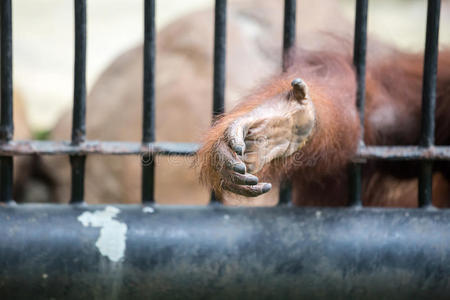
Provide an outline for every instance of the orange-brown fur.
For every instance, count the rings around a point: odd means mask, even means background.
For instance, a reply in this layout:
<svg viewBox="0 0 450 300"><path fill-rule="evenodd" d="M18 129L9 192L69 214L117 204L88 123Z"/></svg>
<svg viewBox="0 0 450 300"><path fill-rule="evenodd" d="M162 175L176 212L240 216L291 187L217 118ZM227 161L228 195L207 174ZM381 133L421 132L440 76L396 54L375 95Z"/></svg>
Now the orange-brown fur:
<svg viewBox="0 0 450 300"><path fill-rule="evenodd" d="M273 79L229 113L223 116L207 134L204 145L197 156L201 167L201 178L212 186L218 195L222 195L220 171L220 165L214 165L218 159L213 157L218 140L222 140L225 129L237 117L246 113L272 96L290 89L290 80L301 76L309 86L311 97L316 109L317 121L314 131L305 146L287 160L273 162L257 176L278 181L284 176L292 178L294 202L299 205L344 205L347 201L347 166L356 151L360 133L360 128L355 105L356 85L350 54L340 51L323 51L319 52L299 51L291 69L287 72ZM388 50L386 55L372 60L368 59L364 142L369 145L415 145L419 144L423 60L421 55L408 55ZM413 177L418 174L415 163L402 163L402 164L370 162L365 168L363 184L364 190L363 199L366 205L407 206L414 206L417 191ZM440 51L437 89L436 144L450 144L449 122L450 104L450 51ZM433 202L439 206L448 206L448 167L446 163L436 162L435 167L445 175L435 175L434 194ZM386 192L380 195L379 190Z"/></svg>

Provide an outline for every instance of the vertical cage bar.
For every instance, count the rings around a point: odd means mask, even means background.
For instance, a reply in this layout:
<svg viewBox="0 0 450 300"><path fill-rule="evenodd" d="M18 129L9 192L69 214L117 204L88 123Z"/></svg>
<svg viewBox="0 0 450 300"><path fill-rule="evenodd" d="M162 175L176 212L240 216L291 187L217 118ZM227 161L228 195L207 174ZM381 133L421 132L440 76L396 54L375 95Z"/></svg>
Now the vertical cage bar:
<svg viewBox="0 0 450 300"><path fill-rule="evenodd" d="M0 60L1 66L1 72L0 76L1 86L1 103L0 136L0 143L7 143L12 139L14 130L13 123L13 112L12 55L12 13L11 0L2 0L0 6L1 12L1 56ZM2 156L0 159L0 202L8 202L12 201L13 177L13 157L9 156Z"/></svg>
<svg viewBox="0 0 450 300"><path fill-rule="evenodd" d="M155 141L155 57L156 50L155 47L155 0L145 0L144 5L144 44L143 55L144 59L143 74L143 138L142 141L144 145ZM154 202L154 162L153 155L147 153L142 156L142 203L150 203Z"/></svg>
<svg viewBox="0 0 450 300"><path fill-rule="evenodd" d="M419 180L418 189L418 195L419 207L430 207L432 204L432 169L433 165L432 161L421 161L420 166Z"/></svg>
<svg viewBox="0 0 450 300"><path fill-rule="evenodd" d="M425 47L423 79L422 100L422 109L421 130L420 145L424 147L430 147L434 145L435 117L436 95L436 86L438 55L438 47L439 25L441 0L428 0L427 18L426 39ZM432 203L432 167L433 163L430 161L422 161L419 178L419 193L418 198L420 207L429 207Z"/></svg>
<svg viewBox="0 0 450 300"><path fill-rule="evenodd" d="M292 63L292 50L295 45L296 35L296 0L285 0L284 9L284 19L283 42L283 47L282 68L285 72Z"/></svg>
<svg viewBox="0 0 450 300"><path fill-rule="evenodd" d="M295 45L296 35L296 0L285 0L284 7L283 47L282 60L282 68L283 72L287 71L287 70L292 63L293 54L292 50ZM291 203L292 197L292 184L288 179L280 183L279 198L278 205L283 205Z"/></svg>
<svg viewBox="0 0 450 300"><path fill-rule="evenodd" d="M86 156L82 155L83 156L70 156L71 170L71 184L72 188L71 193L71 203L83 203L84 199L84 184L85 164Z"/></svg>
<svg viewBox="0 0 450 300"><path fill-rule="evenodd" d="M360 163L351 163L348 168L349 172L348 171L349 183L349 202L351 206L359 207L362 206L361 196L362 194L362 164Z"/></svg>
<svg viewBox="0 0 450 300"><path fill-rule="evenodd" d="M86 104L86 0L74 0L75 16L75 49L74 72L74 97L72 127L72 144L77 145L85 141L85 134L86 130L85 126ZM84 169L86 157L79 155L70 156L70 160L72 171L71 199L70 203L82 203L84 200Z"/></svg>
<svg viewBox="0 0 450 300"><path fill-rule="evenodd" d="M227 0L215 0L215 16L214 39L214 54L213 87L213 119L219 115L223 114L225 109L225 96L226 56L226 26L227 4Z"/></svg>
<svg viewBox="0 0 450 300"><path fill-rule="evenodd" d="M224 113L225 109L225 92L226 70L226 29L227 7L227 0L216 0L215 3L214 32L214 45L213 90L213 123L218 116ZM210 203L219 203L212 191Z"/></svg>
<svg viewBox="0 0 450 300"><path fill-rule="evenodd" d="M364 118L365 96L366 55L367 39L367 26L368 4L368 0L357 0L356 5L356 11L354 37L354 47L353 62L356 72L357 89L356 100L356 105L360 119L361 137L360 145L364 143ZM361 164L350 164L349 181L349 200L351 206L362 206L362 191L361 186L362 168Z"/></svg>

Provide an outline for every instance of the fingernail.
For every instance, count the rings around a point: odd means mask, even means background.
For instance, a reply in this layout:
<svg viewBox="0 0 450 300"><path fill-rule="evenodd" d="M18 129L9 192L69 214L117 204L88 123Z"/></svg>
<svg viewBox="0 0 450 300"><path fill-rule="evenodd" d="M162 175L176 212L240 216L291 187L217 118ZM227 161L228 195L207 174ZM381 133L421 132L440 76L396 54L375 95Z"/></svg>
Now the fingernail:
<svg viewBox="0 0 450 300"><path fill-rule="evenodd" d="M245 174L245 165L241 164L236 164L235 166L234 164L233 170L239 173L244 174Z"/></svg>
<svg viewBox="0 0 450 300"><path fill-rule="evenodd" d="M256 185L258 182L258 178L255 176L247 176L245 180L245 183L248 185Z"/></svg>
<svg viewBox="0 0 450 300"><path fill-rule="evenodd" d="M269 191L271 189L272 185L269 183L268 183L264 185L262 189L262 192L265 193Z"/></svg>
<svg viewBox="0 0 450 300"><path fill-rule="evenodd" d="M235 150L234 148L235 151L238 155L242 155L243 151L243 147L241 146L235 146Z"/></svg>

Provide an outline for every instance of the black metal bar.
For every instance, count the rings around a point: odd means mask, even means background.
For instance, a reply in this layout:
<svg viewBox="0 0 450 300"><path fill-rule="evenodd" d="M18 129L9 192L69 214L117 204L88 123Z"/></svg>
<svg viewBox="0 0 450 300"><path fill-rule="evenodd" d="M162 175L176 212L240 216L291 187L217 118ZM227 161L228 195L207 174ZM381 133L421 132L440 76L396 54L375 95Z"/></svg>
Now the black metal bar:
<svg viewBox="0 0 450 300"><path fill-rule="evenodd" d="M356 207L362 207L362 186L360 186L362 182L362 165L359 161L354 163L349 163L349 167L354 169L350 169L348 177L349 203L347 203L351 206Z"/></svg>
<svg viewBox="0 0 450 300"><path fill-rule="evenodd" d="M289 180L284 180L280 183L279 192L279 198L278 205L291 205L292 203L292 182Z"/></svg>
<svg viewBox="0 0 450 300"><path fill-rule="evenodd" d="M194 143L160 142L144 144L137 142L90 141L75 146L68 141L12 141L6 144L0 144L0 156L6 156L29 155L101 155L143 155L147 154L158 155L167 155L190 156L194 155L201 145ZM423 160L433 160L446 161L450 160L450 146L435 146L428 148L417 146L362 146L359 150L352 162L360 162L366 160L381 160L400 161Z"/></svg>
<svg viewBox="0 0 450 300"><path fill-rule="evenodd" d="M283 43L283 47L282 68L285 72L292 63L292 50L295 45L296 35L296 0L285 0L284 9L284 20Z"/></svg>
<svg viewBox="0 0 450 300"><path fill-rule="evenodd" d="M155 58L156 52L155 41L156 37L155 24L155 0L145 0L144 5L144 49L143 84L143 136L142 143L147 145L155 141ZM150 203L154 201L154 160L152 155L150 152L142 157L142 202Z"/></svg>
<svg viewBox="0 0 450 300"><path fill-rule="evenodd" d="M10 156L11 155L81 155L92 154L115 155L144 155L146 154L190 156L194 155L201 145L194 143L159 142L144 144L137 142L87 141L79 145L74 145L70 142L66 141L61 142L47 141L12 141L7 144L0 144L0 155Z"/></svg>
<svg viewBox="0 0 450 300"><path fill-rule="evenodd" d="M1 101L0 141L7 142L11 140L13 136L13 121L12 80L12 21L11 0L1 1Z"/></svg>
<svg viewBox="0 0 450 300"><path fill-rule="evenodd" d="M225 112L225 93L226 71L226 29L227 7L227 0L216 0L215 3L214 28L214 44L213 89L213 123L217 117ZM218 204L219 201L212 190L210 200L210 204Z"/></svg>
<svg viewBox="0 0 450 300"><path fill-rule="evenodd" d="M219 207L215 206L188 207L119 205L108 206L21 205L0 207L0 293L3 299L266 299L416 299L443 299L450 294L450 210L385 209L325 209L284 207L256 208Z"/></svg>
<svg viewBox="0 0 450 300"><path fill-rule="evenodd" d="M10 156L1 156L0 159L0 203L7 203L13 201L13 158Z"/></svg>
<svg viewBox="0 0 450 300"><path fill-rule="evenodd" d="M367 36L367 26L368 4L368 0L356 0L356 12L355 23L353 63L355 67L356 73L357 88L356 103L359 115L361 126L361 137L363 140L364 134L364 118L365 96L365 88L366 66L366 58Z"/></svg>
<svg viewBox="0 0 450 300"><path fill-rule="evenodd" d="M423 85L422 94L422 112L420 145L424 147L432 147L434 143L435 119L436 95L436 82L437 72L438 50L439 25L441 0L428 0L427 20L426 39L424 59ZM432 203L432 161L422 161L419 179L419 193L418 198L420 207L429 207Z"/></svg>
<svg viewBox="0 0 450 300"><path fill-rule="evenodd" d="M86 129L85 126L86 104L86 0L74 0L75 8L75 51L74 74L74 95L73 116L72 137L72 141L75 145L84 142Z"/></svg>
<svg viewBox="0 0 450 300"><path fill-rule="evenodd" d="M364 145L364 118L365 96L366 51L367 39L367 26L368 4L368 0L357 0L356 3L355 29L354 34L354 46L353 61L356 72L357 89L356 100L356 106L360 117L361 146ZM361 186L362 166L357 163L355 163L349 166L354 169L349 172L349 187L350 205L358 207L362 205L362 191Z"/></svg>
<svg viewBox="0 0 450 300"><path fill-rule="evenodd" d="M433 161L421 161L420 166L420 170L418 187L418 191L419 195L418 194L419 207L430 207L432 204L432 185L433 165Z"/></svg>
<svg viewBox="0 0 450 300"><path fill-rule="evenodd" d="M349 204L354 207L361 207L362 205L362 201L361 197L362 193L362 181L361 183L362 178L361 173L362 175L362 164L357 162L353 162L355 163L350 163L348 168L349 172L348 174L349 182Z"/></svg>
<svg viewBox="0 0 450 300"><path fill-rule="evenodd" d="M85 164L86 156L70 156L71 170L71 186L72 186L70 203L83 203L84 195L84 184Z"/></svg>
<svg viewBox="0 0 450 300"><path fill-rule="evenodd" d="M1 86L1 104L0 127L0 145L7 144L13 137L14 128L13 123L13 100L12 55L12 15L11 0L2 0L0 4L1 28L1 56L0 60L1 66L1 72L0 76ZM0 156L0 202L9 202L13 200L12 196L13 184L13 158L10 156Z"/></svg>
<svg viewBox="0 0 450 300"><path fill-rule="evenodd" d="M143 140L142 138L143 143L149 143L154 142L155 138L155 79L155 40L156 36L155 29L155 0L145 0L144 15L144 72L143 76L144 80L143 85Z"/></svg>
<svg viewBox="0 0 450 300"><path fill-rule="evenodd" d="M284 9L283 49L282 58L282 68L283 72L287 71L288 67L292 64L292 57L296 39L296 0L285 0ZM283 205L290 204L292 200L292 185L291 181L287 180L283 180L280 184L278 205Z"/></svg>
<svg viewBox="0 0 450 300"><path fill-rule="evenodd" d="M85 128L86 105L86 0L74 0L75 22L75 49L74 72L74 95L72 133L72 145L81 145L85 140L86 126ZM85 156L74 155L70 157L70 161L72 170L71 203L82 203L84 200L84 165L86 160Z"/></svg>
<svg viewBox="0 0 450 300"><path fill-rule="evenodd" d="M439 26L440 12L440 0L429 0L428 3L426 41L424 59L423 86L422 93L422 115L421 146L428 147L432 146L434 143L435 116L436 96L436 83L437 71L438 49Z"/></svg>
<svg viewBox="0 0 450 300"><path fill-rule="evenodd" d="M427 148L418 146L361 146L354 160L356 162L368 159L371 160L391 160L395 161L418 160L450 160L450 146L435 146Z"/></svg>
<svg viewBox="0 0 450 300"><path fill-rule="evenodd" d="M216 0L215 3L214 47L214 56L213 101L213 120L219 115L223 114L225 110L225 92L226 70L226 28L227 6L227 0Z"/></svg>

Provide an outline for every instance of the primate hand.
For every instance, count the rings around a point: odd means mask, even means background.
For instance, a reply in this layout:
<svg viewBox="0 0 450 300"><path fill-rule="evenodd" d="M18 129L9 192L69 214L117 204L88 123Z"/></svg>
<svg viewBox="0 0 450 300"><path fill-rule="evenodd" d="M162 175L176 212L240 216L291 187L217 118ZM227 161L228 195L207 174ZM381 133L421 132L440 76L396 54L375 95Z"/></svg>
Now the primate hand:
<svg viewBox="0 0 450 300"><path fill-rule="evenodd" d="M307 85L300 79L295 79L290 90L265 101L250 111L231 121L221 137L214 145L208 155L211 155L210 166L218 176L218 188L245 196L254 197L267 192L271 189L271 183L259 183L256 176L263 168L275 159L287 157L293 154L303 146L312 133L315 123L315 112L313 103L309 96Z"/></svg>

